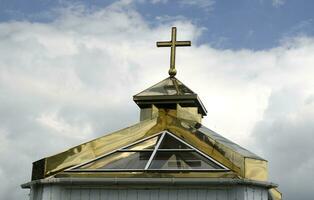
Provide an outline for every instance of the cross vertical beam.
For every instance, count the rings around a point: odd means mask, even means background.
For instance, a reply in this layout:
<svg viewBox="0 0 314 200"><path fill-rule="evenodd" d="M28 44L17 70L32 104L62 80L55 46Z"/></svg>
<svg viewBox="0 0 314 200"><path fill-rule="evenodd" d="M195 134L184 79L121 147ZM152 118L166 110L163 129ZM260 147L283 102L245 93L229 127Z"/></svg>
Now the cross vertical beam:
<svg viewBox="0 0 314 200"><path fill-rule="evenodd" d="M176 39L176 35L177 31L176 27L172 27L171 41L161 41L156 43L157 45L157 47L171 47L170 64L170 68L168 72L171 78L175 76L177 72L175 68L175 63L176 49L177 45L178 47L187 46L191 46L191 41L177 41Z"/></svg>

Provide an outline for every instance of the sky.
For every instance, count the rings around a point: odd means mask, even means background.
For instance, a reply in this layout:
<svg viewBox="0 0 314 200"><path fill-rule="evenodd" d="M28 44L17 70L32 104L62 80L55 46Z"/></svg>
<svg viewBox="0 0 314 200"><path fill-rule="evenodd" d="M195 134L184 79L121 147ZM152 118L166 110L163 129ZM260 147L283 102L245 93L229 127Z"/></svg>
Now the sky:
<svg viewBox="0 0 314 200"><path fill-rule="evenodd" d="M264 158L269 161L269 180L278 184L286 200L312 200L314 180L314 81L313 77L314 71L314 0L241 0L237 1L191 0L130 0L108 1L92 0L88 1L40 0L19 1L15 0L0 0L0 180L7 184L0 186L0 197L7 200L28 199L28 191L21 189L19 185L30 180L32 162L47 156L52 155L78 144L139 122L139 110L132 100L132 96L167 77L169 62L169 50L165 48L155 48L155 41L170 40L171 26L177 26L178 40L192 40L192 47L177 48L177 78L199 95L209 113L203 120L203 124Z"/></svg>

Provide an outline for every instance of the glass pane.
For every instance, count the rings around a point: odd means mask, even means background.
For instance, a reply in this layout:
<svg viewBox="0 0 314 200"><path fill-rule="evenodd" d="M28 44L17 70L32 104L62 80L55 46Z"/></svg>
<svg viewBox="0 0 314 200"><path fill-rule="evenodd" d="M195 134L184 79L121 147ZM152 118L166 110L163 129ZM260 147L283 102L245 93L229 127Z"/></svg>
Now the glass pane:
<svg viewBox="0 0 314 200"><path fill-rule="evenodd" d="M196 94L181 82L178 79L168 78L164 80L147 89L136 95L137 96L153 96L174 95L189 95Z"/></svg>
<svg viewBox="0 0 314 200"><path fill-rule="evenodd" d="M160 146L159 145L159 149L192 149L186 145L175 138L168 134L166 134Z"/></svg>
<svg viewBox="0 0 314 200"><path fill-rule="evenodd" d="M109 155L103 158L91 163L85 165L79 168L82 169L144 169L146 164L150 157L152 153L153 152L116 152L114 153Z"/></svg>
<svg viewBox="0 0 314 200"><path fill-rule="evenodd" d="M123 149L134 150L145 150L149 149L153 150L154 149L159 137L160 136L157 136L152 138L137 144L132 145L132 146L125 148Z"/></svg>
<svg viewBox="0 0 314 200"><path fill-rule="evenodd" d="M157 153L149 169L220 169L222 168L210 160L200 154L196 152L157 152Z"/></svg>

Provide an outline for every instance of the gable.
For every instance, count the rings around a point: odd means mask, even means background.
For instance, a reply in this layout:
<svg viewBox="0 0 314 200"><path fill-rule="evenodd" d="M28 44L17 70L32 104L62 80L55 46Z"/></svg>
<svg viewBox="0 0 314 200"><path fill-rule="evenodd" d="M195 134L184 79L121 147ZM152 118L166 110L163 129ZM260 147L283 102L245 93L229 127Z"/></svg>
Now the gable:
<svg viewBox="0 0 314 200"><path fill-rule="evenodd" d="M225 166L200 151L168 131L162 131L162 132L138 141L134 143L118 149L114 151L74 167L65 171L70 172L94 172L123 171L129 172L136 171L215 171L230 171Z"/></svg>
<svg viewBox="0 0 314 200"><path fill-rule="evenodd" d="M135 150L140 149L144 146L149 150L155 141L146 141L146 143L136 143L166 130L173 135L196 148L206 156L212 158L225 166L238 176L256 180L267 180L267 161L257 156L215 133L198 123L174 117L168 112L159 112L159 116L151 120L146 120L127 128L101 137L92 141L79 145L68 150L50 157L45 158L33 164L33 175L33 180L57 175L71 177L77 176L84 177L84 173L69 173L65 171L94 159L96 159L132 144L135 145L127 147ZM166 176L177 177L187 177L188 173L177 173L169 174L168 171ZM229 172L206 173L206 177L207 176L226 176ZM112 172L104 174L97 173L94 175L106 177L118 175ZM189 175L204 177L205 173L199 173L193 172ZM122 173L126 176L134 176L134 173ZM137 176L141 177L145 176L145 173L139 172ZM171 160L175 160L179 156L174 155ZM170 166L177 162L165 163ZM180 162L184 167L184 158ZM90 173L89 176L95 176Z"/></svg>

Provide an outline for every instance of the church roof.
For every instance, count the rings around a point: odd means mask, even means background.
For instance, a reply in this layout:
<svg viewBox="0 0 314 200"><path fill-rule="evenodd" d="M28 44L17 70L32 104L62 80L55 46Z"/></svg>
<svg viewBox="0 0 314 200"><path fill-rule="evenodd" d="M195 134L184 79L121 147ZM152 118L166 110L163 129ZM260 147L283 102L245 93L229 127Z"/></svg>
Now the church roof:
<svg viewBox="0 0 314 200"><path fill-rule="evenodd" d="M206 109L196 93L190 89L175 77L169 77L165 79L143 91L133 96L133 100L140 106L138 107L144 107L148 106L152 104L174 104L178 103L183 106L188 106L192 107L193 106L198 108L199 113L205 116L207 112Z"/></svg>
<svg viewBox="0 0 314 200"><path fill-rule="evenodd" d="M33 164L33 180L54 176L55 177L135 177L157 176L162 177L227 177L232 178L239 177L263 181L267 179L267 161L225 138L207 128L201 124L191 121L177 118L168 113L164 113L159 116L150 120L146 120L127 128L101 137L86 143L77 146L56 155L39 160ZM178 146L174 140L181 142L181 147L174 150L168 150L172 156L171 158L172 164L167 161L167 165L175 165L178 163L184 167L171 169L163 167L157 165L153 166L155 158L151 158L152 166L150 169L137 166L134 170L130 167L134 161L128 160L125 168L116 169L111 167L118 163L109 163L116 160L120 156L124 156L129 153L127 149L132 147L134 153L145 152L149 154L145 158L145 153L140 155L144 166L150 158L151 149L142 148L146 145L141 142L148 141L146 144L151 144L153 137L166 133L175 138L167 148ZM190 153L187 161L173 157L178 155L173 153L173 151L191 152ZM189 167L194 164L205 168L201 169L193 167ZM202 163L197 164L195 161L195 155ZM189 171L189 173L177 173L181 171ZM104 168L109 162L108 169ZM158 151L154 157L158 157ZM124 162L120 162L120 166ZM187 148L182 146L189 146ZM160 172L157 174L153 172Z"/></svg>

